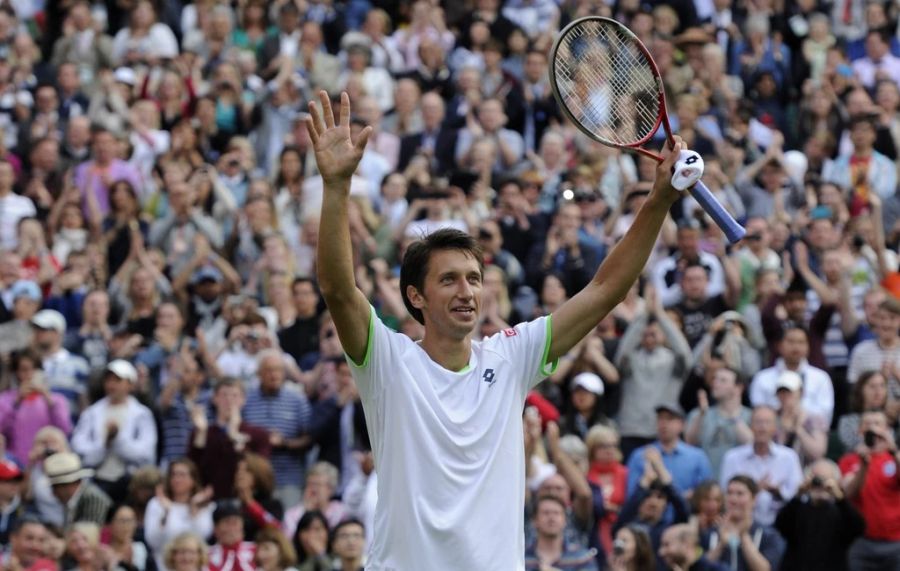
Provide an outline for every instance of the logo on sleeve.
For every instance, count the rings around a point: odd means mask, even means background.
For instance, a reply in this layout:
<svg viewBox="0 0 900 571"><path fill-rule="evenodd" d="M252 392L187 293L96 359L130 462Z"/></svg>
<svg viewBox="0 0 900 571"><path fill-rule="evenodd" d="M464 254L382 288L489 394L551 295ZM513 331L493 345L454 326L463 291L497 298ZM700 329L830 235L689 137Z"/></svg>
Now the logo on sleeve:
<svg viewBox="0 0 900 571"><path fill-rule="evenodd" d="M513 328L508 328L503 330L503 332L506 337L510 337L515 336L517 335L517 331Z"/></svg>
<svg viewBox="0 0 900 571"><path fill-rule="evenodd" d="M483 376L483 381L489 384L489 387L493 385L496 381L496 377L493 368L489 368L484 371Z"/></svg>

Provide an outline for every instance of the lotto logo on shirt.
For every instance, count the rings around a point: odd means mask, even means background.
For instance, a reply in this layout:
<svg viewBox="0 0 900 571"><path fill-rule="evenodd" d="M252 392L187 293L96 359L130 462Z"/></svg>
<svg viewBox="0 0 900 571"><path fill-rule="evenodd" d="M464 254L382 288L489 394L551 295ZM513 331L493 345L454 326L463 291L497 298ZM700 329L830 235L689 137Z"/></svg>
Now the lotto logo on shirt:
<svg viewBox="0 0 900 571"><path fill-rule="evenodd" d="M491 387L496 381L496 377L493 369L490 368L485 370L483 374L483 378L484 382L487 382Z"/></svg>

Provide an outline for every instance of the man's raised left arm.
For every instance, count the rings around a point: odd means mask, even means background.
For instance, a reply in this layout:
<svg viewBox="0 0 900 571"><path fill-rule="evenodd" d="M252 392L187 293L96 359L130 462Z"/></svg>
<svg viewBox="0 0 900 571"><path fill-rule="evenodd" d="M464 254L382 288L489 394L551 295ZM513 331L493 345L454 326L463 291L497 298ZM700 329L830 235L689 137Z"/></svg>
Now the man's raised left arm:
<svg viewBox="0 0 900 571"><path fill-rule="evenodd" d="M658 165L653 190L626 234L608 255L589 284L552 314L552 341L546 362L551 362L564 355L580 340L592 330L607 313L623 300L627 292L642 271L655 244L661 227L672 205L681 194L671 186L670 180L672 169L678 155L687 146L676 136L674 149L663 149L664 161Z"/></svg>

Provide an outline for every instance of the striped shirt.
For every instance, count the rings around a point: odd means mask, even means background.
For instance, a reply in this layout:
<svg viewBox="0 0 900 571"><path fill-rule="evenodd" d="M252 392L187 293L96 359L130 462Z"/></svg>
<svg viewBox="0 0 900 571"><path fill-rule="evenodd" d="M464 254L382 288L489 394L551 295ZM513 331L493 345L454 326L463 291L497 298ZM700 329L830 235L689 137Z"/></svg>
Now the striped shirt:
<svg viewBox="0 0 900 571"><path fill-rule="evenodd" d="M278 431L285 439L296 438L308 432L312 415L312 408L304 393L286 386L273 395L264 394L260 389L254 389L248 393L246 405L243 410L243 417L247 422L270 431ZM304 469L304 454L294 450L274 449L271 458L278 486L299 486L303 483Z"/></svg>
<svg viewBox="0 0 900 571"><path fill-rule="evenodd" d="M163 439L161 461L166 462L187 456L189 449L189 440L194 428L191 416L191 407L196 406L207 408L211 398L211 390L203 390L198 395L196 399L190 403L186 402L183 394L179 393L172 401L171 405L162 411L161 430Z"/></svg>

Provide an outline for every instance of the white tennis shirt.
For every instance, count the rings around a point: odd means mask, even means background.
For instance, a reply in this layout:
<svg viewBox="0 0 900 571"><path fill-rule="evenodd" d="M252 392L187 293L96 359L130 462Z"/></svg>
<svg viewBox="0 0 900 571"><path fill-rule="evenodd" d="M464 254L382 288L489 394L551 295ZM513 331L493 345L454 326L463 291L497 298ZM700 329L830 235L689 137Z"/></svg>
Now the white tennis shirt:
<svg viewBox="0 0 900 571"><path fill-rule="evenodd" d="M437 365L416 342L387 328L371 310L367 353L361 366L351 366L362 399L378 475L378 498L366 571L524 571L524 504L525 474L522 414L527 391L548 375L556 364L544 364L550 347L550 317L543 317L501 332L480 342L473 341L469 366L456 373Z"/></svg>

